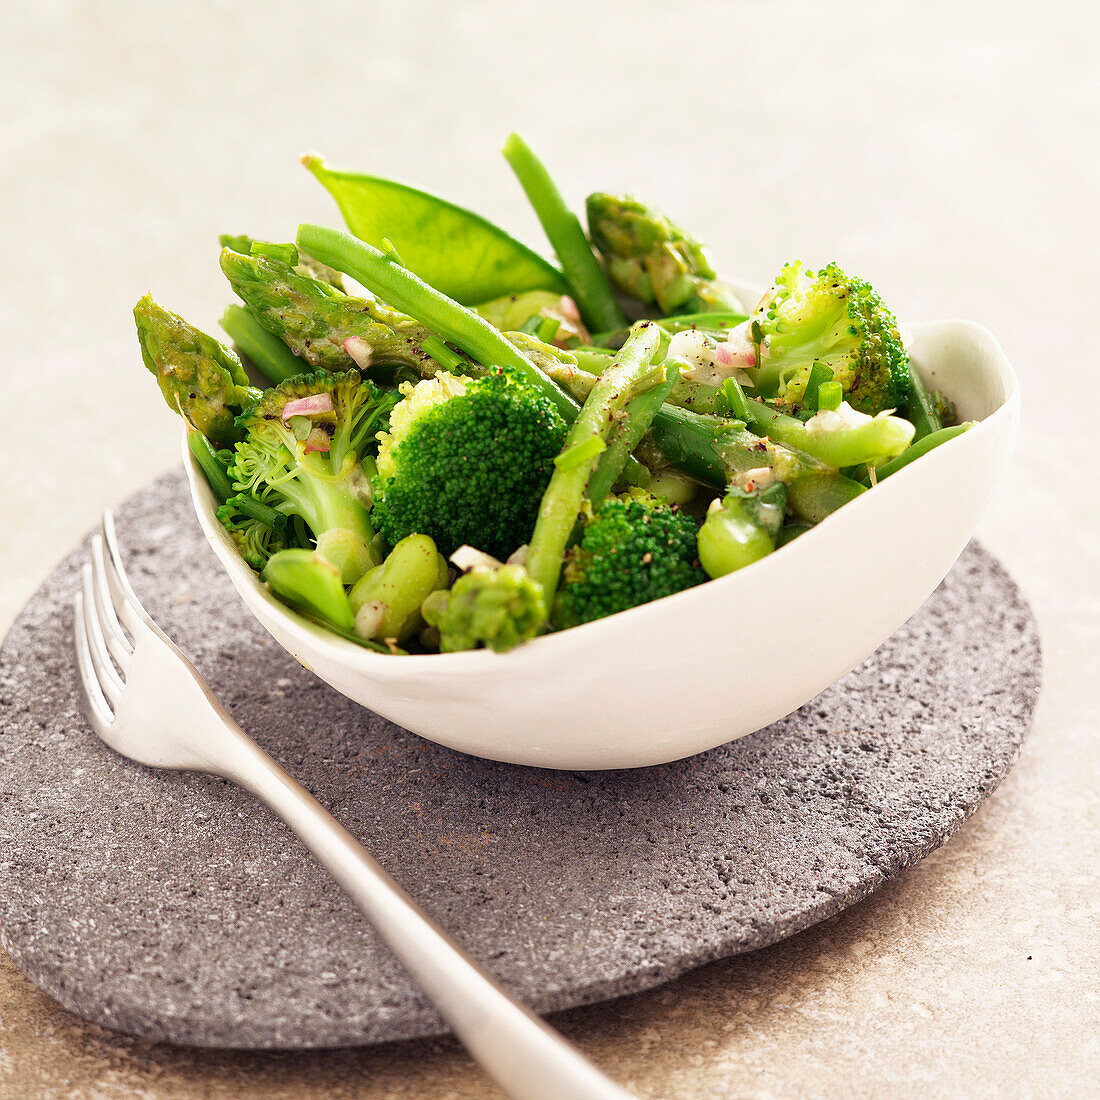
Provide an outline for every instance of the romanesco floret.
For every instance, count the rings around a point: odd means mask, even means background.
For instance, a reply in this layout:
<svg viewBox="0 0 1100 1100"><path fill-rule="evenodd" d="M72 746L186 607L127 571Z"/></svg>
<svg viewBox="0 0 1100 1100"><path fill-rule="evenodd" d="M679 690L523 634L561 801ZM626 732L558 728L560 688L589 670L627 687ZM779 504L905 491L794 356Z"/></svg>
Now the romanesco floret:
<svg viewBox="0 0 1100 1100"><path fill-rule="evenodd" d="M477 379L441 373L435 378L400 387L404 398L392 411L389 431L380 437L373 518L380 533L393 545L411 533L428 534L445 556L466 543L502 560L530 539L539 504L565 437L566 425L550 401L533 390L516 371L499 370Z"/></svg>
<svg viewBox="0 0 1100 1100"><path fill-rule="evenodd" d="M747 330L757 347L757 366L749 371L758 390L787 404L800 405L812 367L817 362L830 369L852 408L872 414L907 405L910 388L908 360L894 316L868 282L846 275L834 262L815 273L796 262L785 265L750 317Z"/></svg>
<svg viewBox="0 0 1100 1100"><path fill-rule="evenodd" d="M569 552L554 613L554 624L562 628L592 621L689 588L708 579L698 560L696 540L698 525L690 516L640 493L626 498L609 498L586 526L580 543Z"/></svg>
<svg viewBox="0 0 1100 1100"><path fill-rule="evenodd" d="M439 632L440 652L454 652L486 647L498 652L504 652L535 636L546 621L547 615L542 587L530 577L521 565L511 564L494 568L478 567L458 578L451 589L433 592L424 602L421 608L425 621Z"/></svg>

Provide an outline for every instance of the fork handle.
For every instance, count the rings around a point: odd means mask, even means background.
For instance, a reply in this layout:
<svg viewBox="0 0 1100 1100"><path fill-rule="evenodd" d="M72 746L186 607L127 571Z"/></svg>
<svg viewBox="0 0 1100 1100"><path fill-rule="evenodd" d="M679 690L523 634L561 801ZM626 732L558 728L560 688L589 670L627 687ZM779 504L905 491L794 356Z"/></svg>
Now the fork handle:
<svg viewBox="0 0 1100 1100"><path fill-rule="evenodd" d="M487 1073L514 1100L631 1100L631 1095L608 1079L541 1019L514 999L420 908L363 847L322 805L261 749L223 712L231 737L221 742L215 771L253 793L266 803L297 835L339 883Z"/></svg>

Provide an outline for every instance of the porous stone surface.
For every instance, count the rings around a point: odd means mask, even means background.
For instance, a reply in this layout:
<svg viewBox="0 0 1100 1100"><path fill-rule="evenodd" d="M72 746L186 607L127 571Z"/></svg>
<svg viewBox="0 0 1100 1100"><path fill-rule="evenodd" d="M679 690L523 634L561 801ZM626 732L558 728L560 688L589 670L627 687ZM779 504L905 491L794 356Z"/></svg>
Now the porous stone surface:
<svg viewBox="0 0 1100 1100"><path fill-rule="evenodd" d="M188 652L237 720L350 828L432 914L525 1001L545 1012L655 986L705 961L771 944L852 904L944 842L1006 774L1028 728L1040 681L1039 645L1030 610L998 563L973 545L922 610L856 671L780 723L693 759L655 768L603 773L550 772L473 759L422 740L348 701L297 665L249 616L202 541L180 475L169 475L120 510L119 532L134 586L156 620ZM443 1024L359 915L285 827L248 795L216 777L148 770L117 757L97 740L82 715L68 635L81 548L56 570L20 616L0 651L0 923L4 946L33 981L71 1010L104 1025L156 1039L213 1047L309 1047L367 1043L441 1032Z"/></svg>

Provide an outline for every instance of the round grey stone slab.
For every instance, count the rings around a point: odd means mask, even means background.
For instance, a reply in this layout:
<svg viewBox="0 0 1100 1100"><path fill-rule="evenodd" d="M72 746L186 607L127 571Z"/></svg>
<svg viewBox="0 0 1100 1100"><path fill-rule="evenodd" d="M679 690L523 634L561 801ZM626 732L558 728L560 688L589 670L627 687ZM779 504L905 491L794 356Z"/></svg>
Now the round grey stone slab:
<svg viewBox="0 0 1100 1100"><path fill-rule="evenodd" d="M543 1013L655 986L706 961L770 944L849 906L944 842L1005 775L1028 727L1041 680L1035 622L1012 581L989 555L973 545L922 610L861 667L790 717L749 737L683 762L635 771L566 774L482 761L427 743L348 701L301 668L252 621L202 540L180 475L157 481L120 510L117 522L132 581L153 616L193 659L240 723L347 825L433 915L523 999ZM345 898L283 825L248 795L211 776L144 769L116 756L96 739L83 718L70 648L71 598L86 551L81 547L56 570L25 609L0 651L0 923L3 945L32 980L70 1010L104 1025L156 1039L214 1047L294 1048L368 1043L442 1032L444 1025Z"/></svg>

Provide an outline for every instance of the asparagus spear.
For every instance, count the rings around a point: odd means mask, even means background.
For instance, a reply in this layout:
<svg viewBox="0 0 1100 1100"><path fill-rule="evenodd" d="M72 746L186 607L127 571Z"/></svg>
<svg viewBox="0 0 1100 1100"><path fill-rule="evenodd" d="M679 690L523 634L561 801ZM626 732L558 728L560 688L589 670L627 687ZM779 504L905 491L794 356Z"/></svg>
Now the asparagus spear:
<svg viewBox="0 0 1100 1100"><path fill-rule="evenodd" d="M331 285L298 273L289 263L261 254L244 255L227 247L221 253L221 266L235 291L263 327L281 339L304 363L334 372L381 362L410 366L422 372L434 373L435 367L421 345L432 335L429 329L406 316L387 309L373 301L341 293Z"/></svg>
<svg viewBox="0 0 1100 1100"><path fill-rule="evenodd" d="M148 294L135 305L134 314L144 364L154 375L168 405L217 446L228 446L242 437L234 423L235 417L256 391L251 391L241 362L233 351L158 304Z"/></svg>
<svg viewBox="0 0 1100 1100"><path fill-rule="evenodd" d="M682 312L721 310L741 311L742 304L731 289L718 282L704 247L657 210L631 197L597 192L589 196L586 205L590 236L598 251L603 255L610 278L621 290L645 303L655 303L664 315Z"/></svg>
<svg viewBox="0 0 1100 1100"><path fill-rule="evenodd" d="M343 293L345 289L340 272L309 257L290 244L279 244L273 245L257 240L246 235L221 235L218 240L220 244L244 255L263 254L283 259L292 266L298 274L315 279Z"/></svg>

